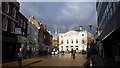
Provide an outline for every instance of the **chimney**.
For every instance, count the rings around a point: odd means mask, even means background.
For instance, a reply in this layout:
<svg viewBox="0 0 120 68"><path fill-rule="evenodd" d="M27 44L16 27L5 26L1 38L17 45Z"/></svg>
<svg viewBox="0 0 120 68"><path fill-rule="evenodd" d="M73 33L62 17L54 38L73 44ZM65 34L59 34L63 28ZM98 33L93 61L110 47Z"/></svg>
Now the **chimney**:
<svg viewBox="0 0 120 68"><path fill-rule="evenodd" d="M80 27L80 31L82 31L82 29L83 31L82 26L78 26Z"/></svg>

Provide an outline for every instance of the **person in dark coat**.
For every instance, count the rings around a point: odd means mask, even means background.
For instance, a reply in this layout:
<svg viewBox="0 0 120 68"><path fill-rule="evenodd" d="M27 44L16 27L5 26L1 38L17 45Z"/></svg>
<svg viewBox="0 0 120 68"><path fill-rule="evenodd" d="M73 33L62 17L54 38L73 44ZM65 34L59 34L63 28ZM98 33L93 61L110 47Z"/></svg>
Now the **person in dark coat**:
<svg viewBox="0 0 120 68"><path fill-rule="evenodd" d="M76 50L72 50L73 59L75 59L75 56Z"/></svg>
<svg viewBox="0 0 120 68"><path fill-rule="evenodd" d="M18 55L18 59L19 67L23 66L22 65L23 55L22 48L20 48L19 51Z"/></svg>

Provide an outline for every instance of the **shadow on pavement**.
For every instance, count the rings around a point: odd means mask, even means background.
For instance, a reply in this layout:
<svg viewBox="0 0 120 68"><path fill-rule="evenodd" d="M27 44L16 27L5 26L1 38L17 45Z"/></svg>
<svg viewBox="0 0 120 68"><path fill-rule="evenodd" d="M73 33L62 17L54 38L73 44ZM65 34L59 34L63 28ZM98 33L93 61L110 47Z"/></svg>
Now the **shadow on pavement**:
<svg viewBox="0 0 120 68"><path fill-rule="evenodd" d="M24 66L29 66L29 65L37 63L42 61L43 60L39 60L34 62L33 62L26 65Z"/></svg>

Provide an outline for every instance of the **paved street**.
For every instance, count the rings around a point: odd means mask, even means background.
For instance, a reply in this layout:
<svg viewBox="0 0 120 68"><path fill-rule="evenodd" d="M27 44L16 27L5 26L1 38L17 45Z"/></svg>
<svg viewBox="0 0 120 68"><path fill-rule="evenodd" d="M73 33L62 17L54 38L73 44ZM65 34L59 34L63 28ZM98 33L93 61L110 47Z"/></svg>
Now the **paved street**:
<svg viewBox="0 0 120 68"><path fill-rule="evenodd" d="M83 66L83 65L85 61L85 57L84 56L80 54L76 54L76 56L74 60L71 55L72 54L66 54L62 55L60 54L58 55L51 55L40 57L32 58L30 59L26 59L22 61L22 66ZM18 65L17 61L13 61L15 62L4 63L3 66L18 66Z"/></svg>

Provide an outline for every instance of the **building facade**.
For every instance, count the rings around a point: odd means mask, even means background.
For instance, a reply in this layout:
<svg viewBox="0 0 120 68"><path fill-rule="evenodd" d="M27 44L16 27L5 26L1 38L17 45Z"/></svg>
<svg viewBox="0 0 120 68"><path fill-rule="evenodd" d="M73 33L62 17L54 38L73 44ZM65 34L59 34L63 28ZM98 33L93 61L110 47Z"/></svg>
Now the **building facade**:
<svg viewBox="0 0 120 68"><path fill-rule="evenodd" d="M52 47L59 47L59 35L54 35L52 39Z"/></svg>
<svg viewBox="0 0 120 68"><path fill-rule="evenodd" d="M53 37L50 32L50 30L49 32L46 28L46 25L43 25L44 29L44 51L47 51L49 53L52 47L52 37Z"/></svg>
<svg viewBox="0 0 120 68"><path fill-rule="evenodd" d="M39 49L39 55L43 54L44 42L44 28L42 23L40 23L40 27L38 37Z"/></svg>
<svg viewBox="0 0 120 68"><path fill-rule="evenodd" d="M98 42L97 49L98 49L101 56L105 58L116 59L116 56L120 56L120 42L119 38L120 32L120 18L119 20L120 14L120 1L116 2L112 1L114 2L99 2L99 0L96 4L97 16L98 14L97 19L98 28L97 32L98 36L98 40L97 44Z"/></svg>
<svg viewBox="0 0 120 68"><path fill-rule="evenodd" d="M61 51L70 52L72 49L77 51L78 52L82 52L80 51L85 50L86 52L87 48L87 31L81 30L77 31L73 30L67 32L66 33L60 34L59 35L59 51Z"/></svg>
<svg viewBox="0 0 120 68"><path fill-rule="evenodd" d="M27 43L28 52L31 51L31 55L34 56L34 55L38 55L39 49L38 50L39 46L38 42L39 36L38 38L40 26L38 21L34 19L34 16L29 16L28 19L29 23L28 21L28 45Z"/></svg>
<svg viewBox="0 0 120 68"><path fill-rule="evenodd" d="M11 2L7 1L9 2L2 2L2 11L0 10L1 15L2 13L2 22L1 20L2 26L2 53L3 61L9 59L15 59L16 56L19 49L22 45L20 45L24 42L22 42L20 41L24 40L26 41L27 33L27 21L26 17L19 12L20 5L19 2L15 1L16 2ZM20 17L22 21L23 20L21 23L19 20ZM19 25L24 25L23 27ZM26 43L25 41L24 44L25 43ZM21 40L20 39L21 37Z"/></svg>

